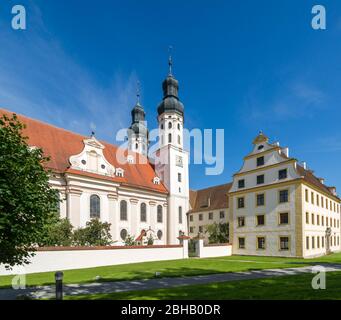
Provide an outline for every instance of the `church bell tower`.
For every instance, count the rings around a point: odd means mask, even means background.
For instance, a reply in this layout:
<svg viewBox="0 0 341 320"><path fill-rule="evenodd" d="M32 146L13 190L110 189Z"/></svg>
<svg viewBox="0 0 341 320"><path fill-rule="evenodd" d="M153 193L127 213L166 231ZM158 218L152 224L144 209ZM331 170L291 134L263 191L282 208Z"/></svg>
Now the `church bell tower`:
<svg viewBox="0 0 341 320"><path fill-rule="evenodd" d="M128 147L129 151L137 152L147 157L148 151L148 131L145 119L145 112L143 107L140 103L140 93L138 88L137 97L137 101L135 107L131 110L132 121L131 125L128 130Z"/></svg>
<svg viewBox="0 0 341 320"><path fill-rule="evenodd" d="M179 244L178 236L183 233L187 234L187 214L189 207L189 166L188 153L183 148L184 143L183 139L184 119L184 107L179 98L178 94L179 84L173 75L172 70L172 58L170 55L169 62L169 73L162 85L163 91L163 99L158 108L158 117L159 145L154 155L155 161L155 170L169 191L167 225L167 242L170 244Z"/></svg>

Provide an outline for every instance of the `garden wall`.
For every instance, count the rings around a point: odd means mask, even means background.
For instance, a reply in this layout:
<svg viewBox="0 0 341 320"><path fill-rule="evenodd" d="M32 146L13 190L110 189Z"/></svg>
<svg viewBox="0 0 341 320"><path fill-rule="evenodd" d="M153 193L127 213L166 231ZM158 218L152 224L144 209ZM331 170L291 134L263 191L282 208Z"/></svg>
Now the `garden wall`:
<svg viewBox="0 0 341 320"><path fill-rule="evenodd" d="M231 256L232 254L232 245L230 244L218 244L204 245L202 240L199 240L198 246L199 248L198 256L201 258L218 257Z"/></svg>
<svg viewBox="0 0 341 320"><path fill-rule="evenodd" d="M183 245L166 245L144 246L134 246L130 247L122 246L100 247L64 247L40 248L32 259L30 264L25 266L25 273L49 272L50 271L78 269L105 266L152 261L171 260L183 259L188 258L188 245L186 240ZM11 272L5 269L3 265L0 265L0 275L18 274L15 269Z"/></svg>

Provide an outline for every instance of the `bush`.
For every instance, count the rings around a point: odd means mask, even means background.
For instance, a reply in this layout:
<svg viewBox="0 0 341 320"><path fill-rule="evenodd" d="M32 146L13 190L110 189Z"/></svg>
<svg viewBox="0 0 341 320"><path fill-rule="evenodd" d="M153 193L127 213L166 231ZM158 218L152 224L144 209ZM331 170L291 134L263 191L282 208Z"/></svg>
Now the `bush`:
<svg viewBox="0 0 341 320"><path fill-rule="evenodd" d="M58 219L58 221L54 224L49 226L47 233L46 238L41 245L42 246L71 246L72 244L73 232L72 233L73 227L70 222L67 218L64 219Z"/></svg>
<svg viewBox="0 0 341 320"><path fill-rule="evenodd" d="M227 223L216 223L209 225L206 227L206 231L209 235L209 243L225 243L229 242L229 224Z"/></svg>
<svg viewBox="0 0 341 320"><path fill-rule="evenodd" d="M125 246L134 246L136 245L136 241L135 241L134 237L128 234L124 241Z"/></svg>
<svg viewBox="0 0 341 320"><path fill-rule="evenodd" d="M112 244L112 237L110 233L110 226L112 225L106 222L102 223L98 219L94 219L86 223L86 228L80 228L74 231L73 238L73 244L79 246L106 246Z"/></svg>

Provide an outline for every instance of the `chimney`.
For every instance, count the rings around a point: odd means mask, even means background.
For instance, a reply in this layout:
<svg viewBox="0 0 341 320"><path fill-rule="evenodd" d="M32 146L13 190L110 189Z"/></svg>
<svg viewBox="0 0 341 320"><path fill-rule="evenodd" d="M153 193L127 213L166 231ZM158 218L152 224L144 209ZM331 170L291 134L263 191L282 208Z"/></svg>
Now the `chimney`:
<svg viewBox="0 0 341 320"><path fill-rule="evenodd" d="M306 171L307 167L307 163L306 162L302 162L302 166Z"/></svg>
<svg viewBox="0 0 341 320"><path fill-rule="evenodd" d="M335 197L336 195L337 197L336 188L336 187L329 187L329 189Z"/></svg>
<svg viewBox="0 0 341 320"><path fill-rule="evenodd" d="M319 178L319 180L323 185L325 183L325 179L323 178Z"/></svg>
<svg viewBox="0 0 341 320"><path fill-rule="evenodd" d="M287 157L289 157L289 149L290 148L286 147L282 149L282 153Z"/></svg>

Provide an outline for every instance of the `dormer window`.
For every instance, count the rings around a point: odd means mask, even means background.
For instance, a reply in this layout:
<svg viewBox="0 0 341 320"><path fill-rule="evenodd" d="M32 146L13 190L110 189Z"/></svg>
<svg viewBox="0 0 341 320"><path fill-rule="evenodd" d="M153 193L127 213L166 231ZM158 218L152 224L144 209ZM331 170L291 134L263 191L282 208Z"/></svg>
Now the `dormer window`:
<svg viewBox="0 0 341 320"><path fill-rule="evenodd" d="M160 178L158 177L154 177L153 182L155 185L160 185Z"/></svg>
<svg viewBox="0 0 341 320"><path fill-rule="evenodd" d="M258 150L260 150L264 149L264 145L260 145L258 148Z"/></svg>
<svg viewBox="0 0 341 320"><path fill-rule="evenodd" d="M119 177L124 177L124 170L121 168L117 168L116 171L116 176Z"/></svg>
<svg viewBox="0 0 341 320"><path fill-rule="evenodd" d="M257 160L257 168L259 166L263 166L265 162L264 161L264 156L260 157L258 157Z"/></svg>
<svg viewBox="0 0 341 320"><path fill-rule="evenodd" d="M134 162L134 157L132 155L128 155L127 160L127 161L129 164L133 164Z"/></svg>

